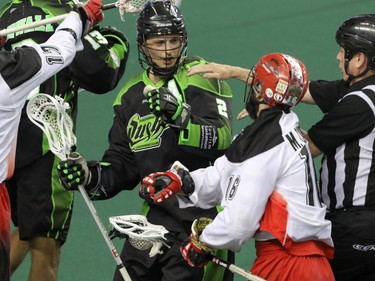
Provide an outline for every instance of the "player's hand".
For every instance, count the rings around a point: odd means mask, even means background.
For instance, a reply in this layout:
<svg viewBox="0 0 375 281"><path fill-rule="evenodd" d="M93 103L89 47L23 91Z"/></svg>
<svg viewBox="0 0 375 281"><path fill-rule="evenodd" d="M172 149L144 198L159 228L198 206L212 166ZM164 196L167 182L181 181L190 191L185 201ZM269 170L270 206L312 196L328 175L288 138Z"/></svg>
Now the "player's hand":
<svg viewBox="0 0 375 281"><path fill-rule="evenodd" d="M164 172L159 172L153 173L147 176L142 180L139 193L140 197L141 197L150 203L160 204L170 199L174 195L180 195L187 196L194 192L195 187L194 182L189 173L188 169L181 164L181 163L177 161L172 165L171 170Z"/></svg>
<svg viewBox="0 0 375 281"><path fill-rule="evenodd" d="M211 223L213 219L207 218L201 218L195 220L192 225L192 232L189 238L189 240L184 242L180 247L180 251L183 257L188 263L191 267L203 267L211 260L213 253L214 255L214 250L203 243L199 241L199 237L207 225Z"/></svg>
<svg viewBox="0 0 375 281"><path fill-rule="evenodd" d="M237 116L237 120L241 120L249 116L249 114L246 109L242 109L244 110L241 110Z"/></svg>
<svg viewBox="0 0 375 281"><path fill-rule="evenodd" d="M83 25L83 36L85 36L91 30L93 26L99 23L103 20L104 16L103 12L101 8L102 4L102 0L89 0L82 5L82 4L77 4L76 9L79 13L80 14Z"/></svg>
<svg viewBox="0 0 375 281"><path fill-rule="evenodd" d="M190 106L174 96L172 92L168 88L162 87L161 88L152 90L145 93L146 99L149 106L151 112L156 116L160 116L163 121L171 126L181 130L187 127L191 113L191 109Z"/></svg>
<svg viewBox="0 0 375 281"><path fill-rule="evenodd" d="M1 48L5 45L7 37L5 36L0 36L0 48Z"/></svg>
<svg viewBox="0 0 375 281"><path fill-rule="evenodd" d="M77 190L79 185L86 186L90 182L91 178L91 173L88 167L87 162L84 157L77 153L75 151L69 155L69 159L61 162L57 165L57 169L59 177L65 189L70 190Z"/></svg>

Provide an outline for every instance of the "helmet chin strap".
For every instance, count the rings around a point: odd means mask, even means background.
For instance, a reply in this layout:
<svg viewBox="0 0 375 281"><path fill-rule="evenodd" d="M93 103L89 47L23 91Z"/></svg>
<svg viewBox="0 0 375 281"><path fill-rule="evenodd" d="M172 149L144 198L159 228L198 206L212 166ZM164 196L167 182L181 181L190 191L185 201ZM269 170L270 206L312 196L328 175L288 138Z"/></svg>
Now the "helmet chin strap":
<svg viewBox="0 0 375 281"><path fill-rule="evenodd" d="M254 120L257 118L257 114L259 110L259 106L260 104L264 104L267 105L267 104L264 99L261 99L260 101L256 99L255 95L253 95L249 98L251 99L246 103L245 107L247 111L248 112L251 119Z"/></svg>

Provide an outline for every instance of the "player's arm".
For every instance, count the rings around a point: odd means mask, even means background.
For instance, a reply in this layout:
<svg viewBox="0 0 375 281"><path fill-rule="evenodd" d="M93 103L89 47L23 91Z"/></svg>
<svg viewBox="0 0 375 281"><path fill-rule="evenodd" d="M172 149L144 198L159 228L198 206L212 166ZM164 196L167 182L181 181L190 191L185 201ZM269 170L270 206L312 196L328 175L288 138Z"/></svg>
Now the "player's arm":
<svg viewBox="0 0 375 281"><path fill-rule="evenodd" d="M215 79L204 79L197 76L197 82L194 77L189 78L193 80L189 86L198 98L194 98L192 94L187 101L190 105L192 109L190 119L184 131L180 131L179 144L193 148L197 148L204 153L205 150L222 151L228 148L232 140L232 92L227 83L221 80Z"/></svg>
<svg viewBox="0 0 375 281"><path fill-rule="evenodd" d="M88 2L83 6L78 6L76 12L71 12L69 16L63 21L52 36L43 44L35 44L29 47L21 47L12 52L4 52L3 57L13 57L13 60L8 60L3 64L1 72L2 77L11 89L15 89L12 99L15 104L24 103L24 95L71 63L77 51L83 47L80 39L91 26L102 20L103 16L101 9L101 0L93 0Z"/></svg>
<svg viewBox="0 0 375 281"><path fill-rule="evenodd" d="M217 79L226 80L232 78L237 79L245 83L251 84L251 75L249 75L251 70L237 66L228 65L216 63L208 63L194 66L188 70L188 75L191 76L197 74L202 74L204 78L213 78Z"/></svg>
<svg viewBox="0 0 375 281"><path fill-rule="evenodd" d="M129 53L129 43L123 32L111 26L107 26L105 27L96 27L88 34L83 38L84 51L78 53L69 68L71 72L71 76L76 85L93 93L101 94L112 90L117 86L125 71Z"/></svg>
<svg viewBox="0 0 375 281"><path fill-rule="evenodd" d="M205 79L198 75L194 80L182 94L183 99L178 98L173 92L164 86L158 89L145 87L144 93L152 113L161 118L163 122L179 132L179 145L196 148L200 151L207 150L218 150L222 151L230 146L231 140L232 123L231 122L232 116L231 107L232 92L228 85L223 81L214 79ZM189 90L192 94L184 96ZM215 158L219 155L211 155Z"/></svg>

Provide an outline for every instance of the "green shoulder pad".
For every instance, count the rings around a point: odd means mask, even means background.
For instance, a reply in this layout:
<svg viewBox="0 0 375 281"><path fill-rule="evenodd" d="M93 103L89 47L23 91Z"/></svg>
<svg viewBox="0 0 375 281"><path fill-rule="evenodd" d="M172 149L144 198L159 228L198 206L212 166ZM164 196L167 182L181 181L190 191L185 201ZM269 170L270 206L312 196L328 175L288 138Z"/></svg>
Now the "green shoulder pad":
<svg viewBox="0 0 375 281"><path fill-rule="evenodd" d="M127 92L129 88L141 81L143 80L144 72L141 73L132 77L120 90L113 104L113 106L118 105L122 104L121 103L122 96Z"/></svg>

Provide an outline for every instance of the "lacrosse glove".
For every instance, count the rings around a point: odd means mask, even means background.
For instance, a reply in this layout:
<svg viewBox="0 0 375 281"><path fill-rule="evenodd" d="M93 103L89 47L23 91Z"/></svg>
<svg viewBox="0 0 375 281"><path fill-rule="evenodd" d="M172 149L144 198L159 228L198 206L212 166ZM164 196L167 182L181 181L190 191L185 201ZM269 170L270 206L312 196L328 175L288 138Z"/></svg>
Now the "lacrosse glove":
<svg viewBox="0 0 375 281"><path fill-rule="evenodd" d="M183 257L188 263L191 267L203 267L212 259L212 255L214 255L215 250L209 247L205 244L199 241L199 237L202 233L205 227L213 221L212 219L203 217L195 220L194 221L191 228L192 232L188 240L182 243L181 248L180 246L180 251Z"/></svg>
<svg viewBox="0 0 375 281"><path fill-rule="evenodd" d="M77 4L74 8L74 10L78 12L80 16L83 25L83 29L82 36L83 36L87 35L94 25L98 24L99 23L103 20L104 16L104 15L101 9L102 4L102 0L88 0L88 1L82 4Z"/></svg>
<svg viewBox="0 0 375 281"><path fill-rule="evenodd" d="M69 156L68 160L62 161L57 165L57 169L59 177L64 188L68 190L78 190L78 185L86 186L91 180L92 176L87 163L86 159L77 152L72 152Z"/></svg>
<svg viewBox="0 0 375 281"><path fill-rule="evenodd" d="M154 89L150 91L146 94L146 99L149 106L151 112L156 116L161 118L163 122L179 130L185 129L189 121L191 113L191 109L190 105L175 97L171 91L168 88L162 87L158 89Z"/></svg>
<svg viewBox="0 0 375 281"><path fill-rule="evenodd" d="M140 197L144 199L150 203L160 204L168 200L174 195L189 196L194 192L195 186L194 182L189 173L188 169L181 164L181 163L177 161L172 165L171 170L164 172L159 172L153 173L143 178L141 184L139 193Z"/></svg>

